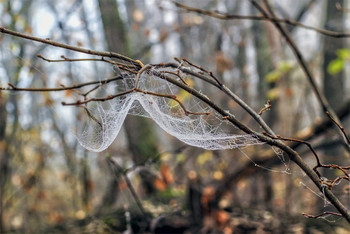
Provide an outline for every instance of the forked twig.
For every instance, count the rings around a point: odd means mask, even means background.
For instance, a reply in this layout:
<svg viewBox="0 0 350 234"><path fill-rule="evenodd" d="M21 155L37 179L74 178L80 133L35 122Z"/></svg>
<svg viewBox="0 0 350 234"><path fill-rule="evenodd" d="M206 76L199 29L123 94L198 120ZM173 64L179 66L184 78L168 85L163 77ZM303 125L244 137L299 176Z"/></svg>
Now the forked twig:
<svg viewBox="0 0 350 234"><path fill-rule="evenodd" d="M306 145L310 150L313 154L315 158L317 163L315 167L313 167L314 172L318 175L321 185L325 185L329 188L327 189L332 189L334 186L336 184L342 180L344 179L350 181L350 176L347 172L347 170L350 170L350 166L344 167L334 164L322 164L316 152L310 143L302 140L282 137L278 135L275 137L265 132L264 131L264 135L268 136L274 139L279 140L295 142L301 143ZM327 179L327 180L323 179L323 178L318 170L317 169L320 168L328 168L337 169L343 172L344 176L340 176L332 180Z"/></svg>
<svg viewBox="0 0 350 234"><path fill-rule="evenodd" d="M221 86L223 85L223 83L216 78L211 71L209 71L203 68L202 67L195 64L191 62L185 58L183 58L181 59L190 65L210 75L210 77L214 79L220 87Z"/></svg>
<svg viewBox="0 0 350 234"><path fill-rule="evenodd" d="M162 73L169 74L171 74L178 77L184 84L188 85L188 84L179 73L179 69L178 72L178 73L173 72L169 71L162 71Z"/></svg>

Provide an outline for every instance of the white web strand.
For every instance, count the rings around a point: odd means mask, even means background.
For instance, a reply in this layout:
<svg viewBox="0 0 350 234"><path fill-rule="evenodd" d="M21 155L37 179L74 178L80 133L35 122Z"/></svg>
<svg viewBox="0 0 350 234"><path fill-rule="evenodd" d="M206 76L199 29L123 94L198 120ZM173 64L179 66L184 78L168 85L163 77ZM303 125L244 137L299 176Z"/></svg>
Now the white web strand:
<svg viewBox="0 0 350 234"><path fill-rule="evenodd" d="M89 112L98 120L99 124L91 119L78 138L81 145L89 150L99 152L105 150L115 139L128 113L152 118L163 130L187 144L209 150L217 150L238 148L264 143L251 135L238 133L239 129L235 128L224 120L211 108L192 96L182 101L187 110L195 113L204 112L210 112L210 115L200 115L186 114L184 109L173 99L166 97L137 92L133 92L123 96L117 97L104 103L108 104L95 103L96 107L94 108L89 107ZM141 75L138 88L142 90L159 94L172 95L177 95L181 90L176 86L158 77L151 71L147 71ZM135 76L123 79L123 83L117 87L123 91L129 90L135 82ZM166 67L166 71L174 71ZM157 70L157 74L165 69L162 70Z"/></svg>

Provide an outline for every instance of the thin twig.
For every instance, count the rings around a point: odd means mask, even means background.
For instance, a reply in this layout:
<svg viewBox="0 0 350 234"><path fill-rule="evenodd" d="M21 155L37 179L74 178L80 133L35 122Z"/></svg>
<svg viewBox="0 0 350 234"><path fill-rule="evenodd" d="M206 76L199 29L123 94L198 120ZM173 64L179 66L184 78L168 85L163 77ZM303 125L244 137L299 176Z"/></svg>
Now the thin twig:
<svg viewBox="0 0 350 234"><path fill-rule="evenodd" d="M329 211L326 211L322 213L317 215L312 215L305 213L303 213L301 214L308 218L312 218L316 219L326 215L331 215L338 216L342 217L342 214Z"/></svg>
<svg viewBox="0 0 350 234"><path fill-rule="evenodd" d="M70 103L62 102L62 105L69 106L77 106L89 103L90 102L103 102L114 99L117 97L123 96L133 92L136 90L132 89L114 95L110 95L106 97L98 98L93 98L81 101L82 100L75 101L77 102Z"/></svg>
<svg viewBox="0 0 350 234"><path fill-rule="evenodd" d="M316 152L313 148L311 144L308 142L302 140L290 138L281 137L280 135L274 136L271 135L265 132L263 134L267 136L268 136L273 139L286 141L295 142L301 143L306 145L310 150L313 154L316 160L317 164L315 168L312 169L317 173L317 174L320 179L321 177L321 175L316 169L318 165L322 165L321 164L320 160Z"/></svg>
<svg viewBox="0 0 350 234"><path fill-rule="evenodd" d="M33 36L28 35L14 31L7 29L3 27L0 27L0 32L2 33L11 35L29 40L51 45L57 47L63 48L69 50L87 54L113 58L119 59L123 61L128 62L140 69L141 68L140 63L126 56L117 53L111 52L96 51L94 50L86 49L79 47L69 45L53 41L49 39L44 39Z"/></svg>
<svg viewBox="0 0 350 234"><path fill-rule="evenodd" d="M74 59L68 58L62 55L61 56L62 59L49 59L40 54L37 54L37 57L47 62L56 62L54 63L61 62L77 62L88 61L105 62L109 63L113 65L120 66L124 66L127 64L107 59L104 57L99 58L101 59L95 58L88 58ZM139 68L133 65L132 65L134 68L135 69ZM135 61L140 61L138 60L137 60ZM131 66L129 65L128 65L126 66Z"/></svg>
<svg viewBox="0 0 350 234"><path fill-rule="evenodd" d="M137 205L145 219L146 220L150 219L149 218L149 216L146 212L132 184L132 183L128 177L123 171L124 171L122 167L114 160L111 157L109 160L113 166L114 165L117 169L118 171L122 173L123 178L125 181Z"/></svg>
<svg viewBox="0 0 350 234"><path fill-rule="evenodd" d="M204 15L222 20L248 20L263 21L267 21L267 20L275 22L282 23L294 26L299 27L317 32L326 36L338 38L343 38L350 37L349 33L330 31L331 30L322 29L302 24L302 23L296 21L274 17L257 16L251 15L237 15L222 13L224 12L205 10L188 6L177 2L173 2L175 6L176 6L185 10L188 12L193 12Z"/></svg>
<svg viewBox="0 0 350 234"><path fill-rule="evenodd" d="M220 87L221 86L223 85L223 83L216 78L213 74L212 72L208 71L205 69L197 65L196 65L185 58L183 58L181 59L190 65L210 75L210 77L214 79Z"/></svg>
<svg viewBox="0 0 350 234"><path fill-rule="evenodd" d="M94 121L102 128L103 128L103 127L100 121L98 121L96 117L92 115L88 109L84 106L78 106L84 109L89 117Z"/></svg>
<svg viewBox="0 0 350 234"><path fill-rule="evenodd" d="M345 131L343 127L331 116L329 112L326 112L326 114L332 121L340 130L343 134L347 142L348 146L350 146L350 140Z"/></svg>
<svg viewBox="0 0 350 234"><path fill-rule="evenodd" d="M320 179L320 181L323 185L327 185L329 189L332 189L335 184L339 181L343 179L349 180L350 182L350 176L347 172L346 170L350 170L350 166L344 167L334 164L322 164L316 152L310 143L302 140L282 137L278 135L275 137L268 135L270 134L264 133L266 135L274 139L279 139L279 140L295 142L301 143L306 145L310 150L313 154L315 158L317 163L315 167L313 167L313 169ZM343 172L344 176L337 177L336 179L332 180L328 180L326 181L322 180L322 178L321 174L320 174L317 169L320 168L328 168L337 169Z"/></svg>
<svg viewBox="0 0 350 234"><path fill-rule="evenodd" d="M15 91L35 92L53 92L60 91L73 90L78 89L83 87L92 85L97 84L106 84L115 81L123 79L123 77L121 76L115 76L108 79L104 79L106 80L88 82L76 85L70 86L65 86L61 85L61 87L57 88L20 88L11 83L9 83L7 84L11 87L3 88L5 87L0 87L0 90Z"/></svg>
<svg viewBox="0 0 350 234"><path fill-rule="evenodd" d="M272 106L269 99L268 101L267 99L267 102L264 106L258 113L258 115L262 115L263 112L270 109Z"/></svg>
<svg viewBox="0 0 350 234"><path fill-rule="evenodd" d="M188 85L188 84L179 73L178 71L178 73L167 71L162 71L162 73L169 74L171 74L178 77L184 84Z"/></svg>
<svg viewBox="0 0 350 234"><path fill-rule="evenodd" d="M138 88L138 85L141 78L142 73L146 71L147 70L149 70L152 66L150 64L146 64L148 65L144 66L138 71L135 82L135 88Z"/></svg>

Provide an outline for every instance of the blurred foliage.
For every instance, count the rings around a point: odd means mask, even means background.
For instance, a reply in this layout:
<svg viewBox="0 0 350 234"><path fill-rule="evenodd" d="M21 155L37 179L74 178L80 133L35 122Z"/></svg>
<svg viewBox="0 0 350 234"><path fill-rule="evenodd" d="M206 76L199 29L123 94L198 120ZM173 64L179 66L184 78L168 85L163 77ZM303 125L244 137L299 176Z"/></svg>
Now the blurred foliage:
<svg viewBox="0 0 350 234"><path fill-rule="evenodd" d="M337 58L331 61L328 65L327 70L330 75L335 75L342 71L344 69L346 62L348 62L350 59L350 50L346 48L342 49L340 49L336 51Z"/></svg>
<svg viewBox="0 0 350 234"><path fill-rule="evenodd" d="M245 233L249 232L292 233L345 233L350 228L342 219L331 217L314 220L301 217L302 212L317 214L331 207L325 207L323 197L285 155L264 145L227 151L208 151L184 145L144 119L131 128L135 135L153 135L130 145L126 132L122 132L108 150L99 154L88 152L81 148L74 137L78 125L86 121L86 111L61 106L61 100L74 100L76 92L68 91L63 93L42 93L32 94L0 92L0 102L5 99L6 105L0 108L0 124L6 123L5 136L0 136L1 182L1 213L2 229L9 233L124 233L132 231L136 233L152 232L157 233L180 232L187 228L189 233ZM220 21L203 15L186 13L162 2L119 1L119 12L127 33L127 43L133 53L146 64L172 61L173 57L184 57L209 70L257 111L263 107L267 98L274 101L270 111L261 115L279 134L292 125L290 134L309 132L311 124L317 123L323 115L301 73L293 56L289 54L284 41L275 39L280 37L265 22L245 21ZM0 25L29 34L47 34L53 40L97 50L107 50L99 8L94 1L78 1L1 0L0 5ZM23 87L53 87L106 78L112 75L113 69L100 63L48 63L38 59L35 54L40 53L54 60L61 57L80 58L77 54L0 34L0 87L10 82ZM318 82L322 83L321 67L326 67L329 74L334 75L344 71L344 85L348 75L345 66L350 58L350 50L345 46L336 49L336 58L329 64L321 64L325 52L320 49L323 41L317 38L310 39L318 48L302 47L305 37L298 38L299 28L289 29L302 51L309 58L308 62L317 76ZM349 156L330 129L326 134L315 135L313 142L323 159L327 157L326 149L331 150L331 157L349 165ZM197 1L188 3L200 8L224 11L239 15L254 14L254 9L243 1ZM252 128L257 128L237 104L205 83L199 83L199 89ZM309 1L279 2L280 14L290 13L292 18L302 11ZM349 183L342 182L335 190L345 204L349 206ZM324 11L319 15L307 9L303 15L315 18L319 28L326 17ZM311 166L314 162L307 149L300 147L303 157ZM181 89L175 96L184 103L191 95ZM52 27L46 27L43 11L55 19ZM314 7L322 10L325 6L320 0ZM194 86L193 80L185 79L190 88ZM177 108L178 103L170 99L169 104ZM296 13L282 11L291 7ZM322 142L332 139L331 145ZM340 176L336 171L329 176ZM114 159L120 167L111 164ZM348 119L345 130L349 129Z"/></svg>

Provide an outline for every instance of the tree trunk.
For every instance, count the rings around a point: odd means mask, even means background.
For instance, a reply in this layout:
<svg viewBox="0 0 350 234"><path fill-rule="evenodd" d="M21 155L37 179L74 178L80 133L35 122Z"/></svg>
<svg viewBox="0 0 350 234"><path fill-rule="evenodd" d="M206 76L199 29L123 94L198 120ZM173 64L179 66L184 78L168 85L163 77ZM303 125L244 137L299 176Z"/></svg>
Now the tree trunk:
<svg viewBox="0 0 350 234"><path fill-rule="evenodd" d="M154 157L157 153L154 134L147 119L133 116L128 116L124 123L125 132L127 136L129 152L131 152L132 159L135 165L140 164L150 157ZM132 53L129 46L129 42L127 36L127 31L124 23L119 14L117 1L113 0L98 0L102 18L106 42L107 44L108 50L129 56L131 56ZM150 182L144 178L154 178L152 177L142 176L143 183L149 186ZM114 185L117 179L115 175L110 183Z"/></svg>
<svg viewBox="0 0 350 234"><path fill-rule="evenodd" d="M7 113L5 107L5 100L3 96L1 90L0 93L0 233L6 232L5 231L5 229L3 221L3 202L4 198L3 197L4 193L5 179L6 177L4 172L6 171L7 163L5 159L5 146L6 148L5 133L6 125Z"/></svg>

